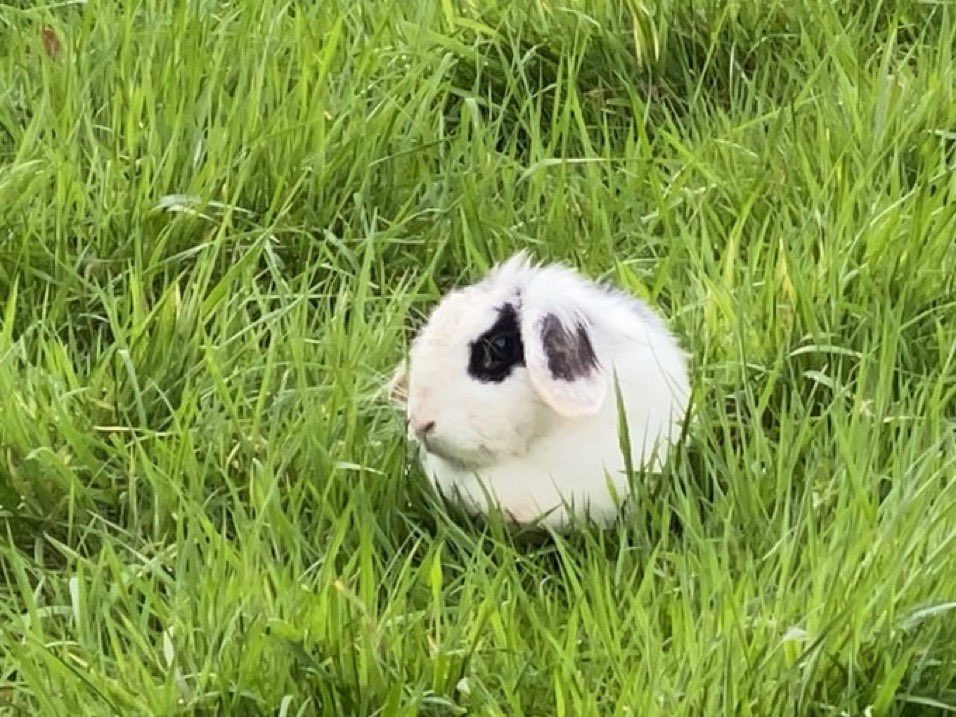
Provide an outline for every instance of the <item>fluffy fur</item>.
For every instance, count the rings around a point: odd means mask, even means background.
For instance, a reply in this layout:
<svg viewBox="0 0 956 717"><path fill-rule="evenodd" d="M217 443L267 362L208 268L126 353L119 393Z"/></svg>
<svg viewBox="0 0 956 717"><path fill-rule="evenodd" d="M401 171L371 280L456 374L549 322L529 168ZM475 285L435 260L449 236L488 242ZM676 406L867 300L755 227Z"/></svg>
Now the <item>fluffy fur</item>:
<svg viewBox="0 0 956 717"><path fill-rule="evenodd" d="M460 500L468 510L485 512L496 507L516 523L535 522L558 529L566 526L570 514L605 524L614 518L629 486L621 444L615 380L619 388L628 428L632 466L659 470L668 448L679 436L689 394L685 355L653 311L633 297L589 281L561 265L534 266L522 252L492 270L481 282L445 295L411 345L408 364L399 366L391 383L393 398L405 408L411 436L421 444L421 462L428 476L443 495ZM479 381L468 369L474 342L493 326L507 303L516 309L524 358L500 381Z"/></svg>

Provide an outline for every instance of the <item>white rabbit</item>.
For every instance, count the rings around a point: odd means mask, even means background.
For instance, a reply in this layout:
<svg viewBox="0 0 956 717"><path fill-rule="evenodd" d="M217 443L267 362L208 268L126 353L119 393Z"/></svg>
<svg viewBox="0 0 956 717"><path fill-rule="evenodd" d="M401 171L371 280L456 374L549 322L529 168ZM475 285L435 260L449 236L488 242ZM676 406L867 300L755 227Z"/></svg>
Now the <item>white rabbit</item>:
<svg viewBox="0 0 956 717"><path fill-rule="evenodd" d="M445 295L411 345L407 362L400 364L390 384L391 398L405 408L410 436L420 444L423 469L439 491L475 513L499 508L508 519L521 524L533 522L557 530L567 527L570 514L604 524L613 520L629 488L618 413L618 385L628 430L633 469L660 470L668 447L678 439L690 394L685 355L653 311L634 297L591 282L561 265L534 266L523 251L492 270L481 282Z"/></svg>

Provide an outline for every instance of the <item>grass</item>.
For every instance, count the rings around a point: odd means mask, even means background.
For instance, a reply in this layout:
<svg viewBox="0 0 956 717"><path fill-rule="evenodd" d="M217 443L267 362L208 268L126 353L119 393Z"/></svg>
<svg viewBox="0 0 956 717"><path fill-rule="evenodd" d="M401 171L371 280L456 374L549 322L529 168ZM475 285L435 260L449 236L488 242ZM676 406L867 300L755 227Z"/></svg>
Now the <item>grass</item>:
<svg viewBox="0 0 956 717"><path fill-rule="evenodd" d="M326 3L138 1L0 4L0 616L0 712L42 715L85 714L920 715L956 712L956 9L928 1L721 0ZM663 477L639 479L631 512L613 528L544 541L509 533L498 524L462 523L432 498L403 441L401 420L379 390L425 310L453 283L470 280L520 246L619 284L659 306L693 357L697 421Z"/></svg>

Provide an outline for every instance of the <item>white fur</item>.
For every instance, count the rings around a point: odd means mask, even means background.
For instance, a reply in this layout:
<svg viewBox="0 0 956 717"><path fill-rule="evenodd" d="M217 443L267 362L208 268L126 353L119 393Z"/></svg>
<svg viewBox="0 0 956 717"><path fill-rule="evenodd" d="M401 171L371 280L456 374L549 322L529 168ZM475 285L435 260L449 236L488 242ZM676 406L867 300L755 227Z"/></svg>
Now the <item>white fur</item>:
<svg viewBox="0 0 956 717"><path fill-rule="evenodd" d="M435 420L435 427L426 439L431 452L421 451L423 467L435 486L446 496L459 499L472 511L485 512L496 506L517 523L537 521L550 528L565 528L570 513L605 524L614 518L629 488L620 440L615 375L625 410L633 467L659 471L669 446L678 438L690 394L685 355L652 310L634 298L592 283L562 265L534 266L522 252L496 268L480 283L449 293L434 310L428 322L411 345L408 370L400 366L393 380L393 390L405 407L410 427ZM498 307L508 301L517 307L527 366L517 366L502 383L482 383L468 374L470 343L495 323ZM588 377L567 381L553 378L548 371L538 329L542 316L552 313L568 326L584 325L600 367Z"/></svg>

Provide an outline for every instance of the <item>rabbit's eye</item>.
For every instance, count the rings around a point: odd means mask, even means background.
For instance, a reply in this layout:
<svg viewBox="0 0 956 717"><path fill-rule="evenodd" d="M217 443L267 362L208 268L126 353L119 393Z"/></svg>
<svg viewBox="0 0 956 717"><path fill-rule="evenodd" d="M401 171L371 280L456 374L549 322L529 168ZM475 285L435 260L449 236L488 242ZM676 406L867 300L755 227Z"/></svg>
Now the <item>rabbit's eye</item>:
<svg viewBox="0 0 956 717"><path fill-rule="evenodd" d="M499 311L498 321L472 344L468 370L471 375L479 380L487 382L501 382L510 374L512 367L524 363L524 354L515 308L510 304L506 304Z"/></svg>
<svg viewBox="0 0 956 717"><path fill-rule="evenodd" d="M517 344L516 337L501 334L496 336L491 337L486 341L482 364L485 369L491 371L513 363L516 357L516 348Z"/></svg>
<svg viewBox="0 0 956 717"><path fill-rule="evenodd" d="M494 352L499 355L504 355L509 353L513 349L514 343L512 337L502 335L494 337L491 341L491 347Z"/></svg>

